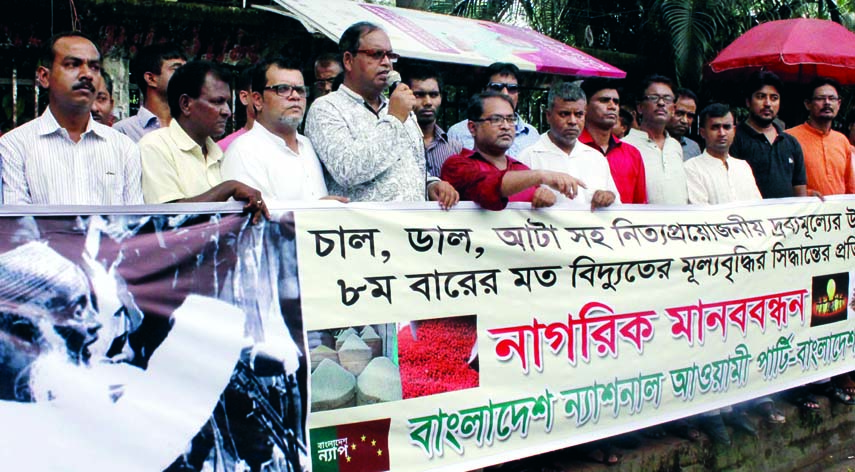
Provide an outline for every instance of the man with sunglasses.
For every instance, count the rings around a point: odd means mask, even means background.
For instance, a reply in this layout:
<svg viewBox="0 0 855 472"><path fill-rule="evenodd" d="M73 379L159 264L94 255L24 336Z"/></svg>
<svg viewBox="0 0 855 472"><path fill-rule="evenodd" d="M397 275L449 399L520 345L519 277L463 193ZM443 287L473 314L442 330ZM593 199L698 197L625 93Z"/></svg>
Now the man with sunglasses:
<svg viewBox="0 0 855 472"><path fill-rule="evenodd" d="M518 104L520 87L518 83L519 69L515 64L497 62L489 66L485 71L486 83L483 91L491 91L508 95L516 112ZM536 143L540 137L538 131L531 125L525 122L517 113L514 125L515 138L513 144L507 152L512 156L519 156L524 149ZM468 120L464 120L448 128L448 136L462 143L463 147L467 149L473 149L474 139L468 128Z"/></svg>
<svg viewBox="0 0 855 472"><path fill-rule="evenodd" d="M309 111L305 130L327 172L327 187L330 193L346 197L353 201L426 201L426 196L439 202L441 207L448 208L457 203L458 193L448 184L426 174L422 133L412 112L417 101L407 84L398 84L387 100L383 95L393 63L400 56L393 52L388 35L377 25L367 22L359 22L349 27L342 35L339 44L345 71L343 84L335 91L315 101Z"/></svg>
<svg viewBox="0 0 855 472"><path fill-rule="evenodd" d="M807 122L786 131L798 141L804 153L804 157L808 192L816 191L824 195L843 194L855 194L855 178L848 140L845 135L832 129L832 124L840 109L840 85L836 80L817 76L806 88L804 105L808 112ZM855 393L855 382L849 387Z"/></svg>
<svg viewBox="0 0 855 472"><path fill-rule="evenodd" d="M648 200L649 204L683 205L688 202L687 182L683 166L683 156L681 144L669 134L666 128L674 112L675 96L671 79L663 76L653 75L642 80L637 108L641 121L639 130L633 130L622 140L638 148L644 162Z"/></svg>
<svg viewBox="0 0 855 472"><path fill-rule="evenodd" d="M548 186L570 199L576 198L579 186L584 188L584 184L565 173L546 170L533 170L506 154L513 142L515 117L512 100L506 95L488 90L472 97L467 108L468 127L474 139L474 150L465 149L459 154L451 157L444 163L441 173L442 178L453 184L464 200L473 201L488 210L500 210L505 208L508 202L530 202L533 209L555 205L556 197Z"/></svg>
<svg viewBox="0 0 855 472"><path fill-rule="evenodd" d="M321 166L310 141L296 131L305 113L308 91L298 64L281 57L265 60L255 66L251 80L251 106L257 110L256 125L233 143L225 153L222 168L223 178L236 180L259 190L265 199L286 200L314 200L327 197L327 191Z"/></svg>
<svg viewBox="0 0 855 472"><path fill-rule="evenodd" d="M318 57L314 63L314 75L315 79L313 97L315 99L328 94L333 91L333 83L336 77L342 73L342 67L337 55L333 53L325 53Z"/></svg>
<svg viewBox="0 0 855 472"><path fill-rule="evenodd" d="M462 149L462 144L458 141L448 137L447 133L437 125L437 119L442 101L442 76L435 70L428 67L418 67L409 71L406 83L412 90L417 102L415 110L416 118L423 134L427 171L431 176L439 177L442 166L446 159L452 155L458 154Z"/></svg>

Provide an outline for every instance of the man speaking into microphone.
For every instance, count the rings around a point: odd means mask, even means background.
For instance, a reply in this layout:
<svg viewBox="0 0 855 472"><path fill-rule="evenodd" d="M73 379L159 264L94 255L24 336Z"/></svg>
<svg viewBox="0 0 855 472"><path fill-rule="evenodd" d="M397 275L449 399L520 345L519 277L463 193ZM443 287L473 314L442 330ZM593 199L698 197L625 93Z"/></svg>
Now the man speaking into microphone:
<svg viewBox="0 0 855 472"><path fill-rule="evenodd" d="M438 201L442 208L449 208L457 203L459 196L451 185L434 177L427 177L422 134L412 112L417 100L408 86L395 79L392 66L399 57L392 49L388 35L378 26L367 22L359 22L349 27L338 41L344 67L344 81L338 90L316 100L309 111L305 130L325 168L326 182L329 193L346 197L353 201L424 201L428 199ZM393 83L397 83L388 99L382 93Z"/></svg>

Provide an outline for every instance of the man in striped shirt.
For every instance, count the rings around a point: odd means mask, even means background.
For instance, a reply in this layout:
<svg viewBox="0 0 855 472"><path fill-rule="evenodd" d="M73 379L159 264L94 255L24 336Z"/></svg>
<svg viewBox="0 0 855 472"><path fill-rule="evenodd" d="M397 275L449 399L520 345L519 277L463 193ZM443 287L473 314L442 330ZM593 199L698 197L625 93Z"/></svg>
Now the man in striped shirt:
<svg viewBox="0 0 855 472"><path fill-rule="evenodd" d="M5 204L29 204L122 205L142 203L140 155L138 149L130 139L110 128L94 121L90 113L101 78L101 55L94 43L80 32L59 34L50 40L37 70L37 78L40 86L48 90L49 106L40 117L19 127L0 138L0 157L3 167L3 195Z"/></svg>
<svg viewBox="0 0 855 472"><path fill-rule="evenodd" d="M440 74L431 68L421 67L410 71L407 84L412 90L416 100L414 111L419 125L422 131L425 148L426 169L429 175L439 177L442 166L446 159L452 155L459 154L462 149L462 144L455 139L449 137L446 132L437 125L437 118L442 101L442 79Z"/></svg>

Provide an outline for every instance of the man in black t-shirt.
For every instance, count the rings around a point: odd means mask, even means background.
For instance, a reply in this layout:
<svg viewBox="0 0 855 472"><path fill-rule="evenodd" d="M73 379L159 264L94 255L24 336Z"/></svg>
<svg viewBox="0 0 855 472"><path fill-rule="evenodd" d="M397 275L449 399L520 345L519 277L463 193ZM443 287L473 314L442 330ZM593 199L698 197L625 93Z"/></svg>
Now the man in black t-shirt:
<svg viewBox="0 0 855 472"><path fill-rule="evenodd" d="M737 127L736 135L730 150L731 156L746 160L751 167L758 187L763 198L780 198L806 195L806 177L803 152L798 142L788 134L775 122L780 106L780 92L782 84L779 78L771 72L761 71L751 76L748 81L746 91L746 105L749 111L749 117Z"/></svg>

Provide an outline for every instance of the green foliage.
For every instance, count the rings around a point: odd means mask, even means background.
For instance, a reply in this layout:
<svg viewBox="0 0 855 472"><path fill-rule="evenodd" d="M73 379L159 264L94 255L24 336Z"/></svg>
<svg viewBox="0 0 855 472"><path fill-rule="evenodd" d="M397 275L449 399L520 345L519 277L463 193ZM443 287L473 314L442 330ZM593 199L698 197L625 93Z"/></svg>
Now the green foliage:
<svg viewBox="0 0 855 472"><path fill-rule="evenodd" d="M763 22L786 18L809 17L824 18L839 22L851 29L855 29L855 0L433 0L430 4L431 11L492 21L524 25L568 44L656 57L662 55L662 44L668 44L676 78L681 85L695 88L699 84L703 64L711 60L715 54L747 30Z"/></svg>

